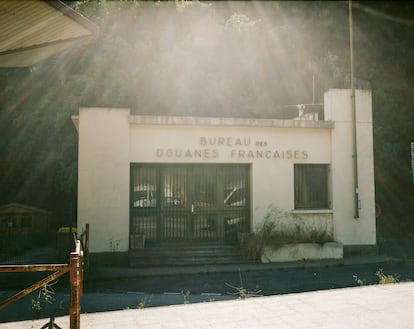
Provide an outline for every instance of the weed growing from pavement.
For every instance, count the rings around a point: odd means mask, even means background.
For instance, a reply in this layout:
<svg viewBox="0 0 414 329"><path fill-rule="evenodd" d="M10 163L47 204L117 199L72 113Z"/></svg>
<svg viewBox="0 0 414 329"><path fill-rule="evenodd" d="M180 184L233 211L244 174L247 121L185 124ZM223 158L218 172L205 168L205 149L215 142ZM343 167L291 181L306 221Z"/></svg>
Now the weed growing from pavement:
<svg viewBox="0 0 414 329"><path fill-rule="evenodd" d="M184 302L183 300L184 305L185 304L189 304L190 303L189 299L190 293L190 291L186 290L187 291L182 290L181 293L183 297Z"/></svg>
<svg viewBox="0 0 414 329"><path fill-rule="evenodd" d="M56 300L54 297L54 292L52 288L52 284L48 285L48 284L40 288L36 297L31 299L31 307L32 311L37 319L39 319L41 315L42 312L47 304L53 304Z"/></svg>
<svg viewBox="0 0 414 329"><path fill-rule="evenodd" d="M353 277L358 286L362 286L366 285L366 281L358 278L356 275L353 275Z"/></svg>
<svg viewBox="0 0 414 329"><path fill-rule="evenodd" d="M215 302L215 298L211 296L210 297L209 295L208 300L205 301L207 302Z"/></svg>
<svg viewBox="0 0 414 329"><path fill-rule="evenodd" d="M244 286L242 275L240 269L239 270L239 275L240 283L240 287L237 287L226 283L226 285L235 290L237 291L235 292L230 294L234 296L238 296L239 299L244 299L256 296L261 293L261 290L257 290L253 291L247 290Z"/></svg>
<svg viewBox="0 0 414 329"><path fill-rule="evenodd" d="M395 275L388 275L384 274L383 269L379 269L376 273L377 276L379 280L379 284L386 284L393 283L397 283L399 282L399 278Z"/></svg>
<svg viewBox="0 0 414 329"><path fill-rule="evenodd" d="M399 277L396 275L388 275L384 273L383 269L380 268L379 270L375 272L375 276L376 275L378 279L378 283L373 283L376 284L385 284L396 283L400 282ZM355 275L353 275L354 280L358 286L363 286L367 285L367 284L366 280L363 280L359 278Z"/></svg>
<svg viewBox="0 0 414 329"><path fill-rule="evenodd" d="M139 310L140 309L143 309L152 305L151 304L152 294L149 298L146 296L142 297L138 305Z"/></svg>

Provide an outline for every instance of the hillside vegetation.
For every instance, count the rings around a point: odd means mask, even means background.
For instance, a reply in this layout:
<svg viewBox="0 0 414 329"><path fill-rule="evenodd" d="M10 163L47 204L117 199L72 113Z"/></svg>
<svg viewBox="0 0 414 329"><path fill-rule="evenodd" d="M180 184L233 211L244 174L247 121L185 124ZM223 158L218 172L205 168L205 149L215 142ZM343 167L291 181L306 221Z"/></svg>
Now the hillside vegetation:
<svg viewBox="0 0 414 329"><path fill-rule="evenodd" d="M350 73L348 2L337 1L209 2L67 1L70 5L100 27L100 36L82 49L74 49L27 69L4 69L0 71L0 204L20 202L54 211L56 224L70 221L76 210L77 154L77 134L70 117L77 114L80 106L107 107L128 107L135 114L289 118L293 116L291 105L306 103L322 103L324 90L349 87ZM414 190L411 172L410 142L414 142L414 19L413 6L408 2L354 2L354 50L357 87L371 89L373 97L376 188L376 197L383 210L378 222L378 234L383 237L407 237L414 225Z"/></svg>

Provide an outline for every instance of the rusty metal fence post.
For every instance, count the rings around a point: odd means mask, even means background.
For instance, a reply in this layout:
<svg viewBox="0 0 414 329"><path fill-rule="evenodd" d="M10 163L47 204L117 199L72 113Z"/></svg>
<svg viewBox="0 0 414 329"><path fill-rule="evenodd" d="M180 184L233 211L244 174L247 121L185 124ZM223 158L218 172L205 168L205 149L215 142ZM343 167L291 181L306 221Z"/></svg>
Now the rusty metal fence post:
<svg viewBox="0 0 414 329"><path fill-rule="evenodd" d="M63 264L35 265L0 265L0 273L13 272L42 272L57 271L52 274L4 301L0 301L0 309L1 309L47 284L55 280L68 272L70 276L70 308L69 312L70 322L70 329L80 329L80 301L83 291L83 254L82 245L80 240L75 240L75 251L70 253L70 264Z"/></svg>
<svg viewBox="0 0 414 329"><path fill-rule="evenodd" d="M80 329L80 299L82 294L83 270L83 258L80 240L76 240L76 251L70 254L70 318L70 329Z"/></svg>

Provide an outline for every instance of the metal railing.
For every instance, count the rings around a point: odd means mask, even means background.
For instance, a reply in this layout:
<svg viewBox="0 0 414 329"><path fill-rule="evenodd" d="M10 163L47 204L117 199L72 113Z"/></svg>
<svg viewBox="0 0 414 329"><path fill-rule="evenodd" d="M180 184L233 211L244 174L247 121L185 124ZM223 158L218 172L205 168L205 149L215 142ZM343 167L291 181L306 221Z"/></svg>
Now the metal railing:
<svg viewBox="0 0 414 329"><path fill-rule="evenodd" d="M28 265L0 265L0 273L11 272L55 272L50 275L5 300L0 303L0 309L2 309L36 290L41 288L67 273L69 273L70 279L70 307L69 311L70 325L70 329L80 329L80 300L83 290L84 249L86 252L86 258L87 260L89 233L89 225L87 224L86 228L81 235L81 240L75 240L75 251L70 253L70 259L69 264L50 264Z"/></svg>

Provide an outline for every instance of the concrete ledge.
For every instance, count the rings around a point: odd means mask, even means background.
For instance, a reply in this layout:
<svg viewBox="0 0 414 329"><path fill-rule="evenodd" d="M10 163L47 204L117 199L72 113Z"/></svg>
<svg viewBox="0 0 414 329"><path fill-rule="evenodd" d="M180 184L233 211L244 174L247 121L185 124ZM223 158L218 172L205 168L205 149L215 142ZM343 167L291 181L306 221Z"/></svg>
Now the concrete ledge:
<svg viewBox="0 0 414 329"><path fill-rule="evenodd" d="M343 259L343 248L342 244L334 242L329 242L324 244L312 243L288 244L277 248L267 247L264 248L261 258L261 263L282 262L305 260L337 259Z"/></svg>
<svg viewBox="0 0 414 329"><path fill-rule="evenodd" d="M332 129L334 126L334 122L330 121L316 120L288 120L266 119L242 118L207 117L163 116L129 115L129 122L132 124L147 125L186 125L195 126L193 125L202 126L231 126L254 127L294 128L311 128Z"/></svg>

